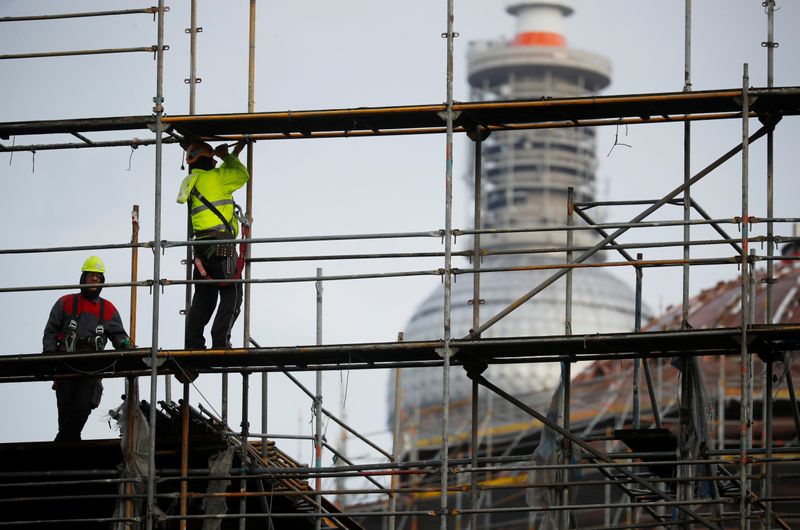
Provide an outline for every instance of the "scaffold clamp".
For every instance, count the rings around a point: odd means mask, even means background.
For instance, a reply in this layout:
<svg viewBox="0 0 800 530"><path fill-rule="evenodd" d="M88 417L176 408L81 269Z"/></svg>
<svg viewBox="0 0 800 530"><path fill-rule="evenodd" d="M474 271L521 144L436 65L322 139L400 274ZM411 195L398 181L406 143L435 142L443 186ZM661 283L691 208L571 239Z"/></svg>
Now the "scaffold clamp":
<svg viewBox="0 0 800 530"><path fill-rule="evenodd" d="M445 358L446 353L446 349L444 348L435 348L434 350L441 358ZM455 348L451 346L449 349L450 352L449 357L451 358L458 352L458 348Z"/></svg>
<svg viewBox="0 0 800 530"><path fill-rule="evenodd" d="M146 357L142 357L142 361L149 369L152 365L151 362L151 358L148 356L144 356ZM162 357L156 357L156 367L160 367L164 362L166 359Z"/></svg>

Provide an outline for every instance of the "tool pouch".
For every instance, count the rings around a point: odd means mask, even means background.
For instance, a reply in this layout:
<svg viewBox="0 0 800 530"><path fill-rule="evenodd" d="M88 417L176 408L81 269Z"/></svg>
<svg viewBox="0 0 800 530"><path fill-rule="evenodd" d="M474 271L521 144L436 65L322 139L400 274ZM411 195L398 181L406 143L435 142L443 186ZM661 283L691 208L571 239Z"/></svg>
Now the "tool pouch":
<svg viewBox="0 0 800 530"><path fill-rule="evenodd" d="M235 244L218 244L216 251L216 258L219 262L222 269L222 279L230 279L234 277L236 266L236 259Z"/></svg>

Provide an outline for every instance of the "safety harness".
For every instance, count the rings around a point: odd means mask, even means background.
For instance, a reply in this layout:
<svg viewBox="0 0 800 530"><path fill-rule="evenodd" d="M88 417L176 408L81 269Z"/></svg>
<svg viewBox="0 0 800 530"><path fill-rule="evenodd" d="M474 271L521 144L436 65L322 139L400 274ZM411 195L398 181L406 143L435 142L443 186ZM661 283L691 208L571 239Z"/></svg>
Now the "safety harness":
<svg viewBox="0 0 800 530"><path fill-rule="evenodd" d="M231 199L233 203L233 214L242 226L242 241L240 244L240 251L232 277L234 279L239 279L244 266L248 243L244 243L246 239L249 239L250 227L246 217L242 214L240 206ZM234 231L230 221L217 209L215 205L199 192L196 187L191 190L190 194L196 198L207 208L219 218L228 233L233 235ZM203 277L208 276L200 258L195 258L194 262ZM218 245L210 245L205 253L206 257L210 257L216 253Z"/></svg>
<svg viewBox="0 0 800 530"><path fill-rule="evenodd" d="M100 297L97 319L98 323L95 329L95 337L87 337L80 340L77 336L77 329L78 325L80 294L75 293L70 299L72 308L67 308L65 299L65 310L71 317L64 332L63 341L64 347L66 352L71 353L76 352L81 341L89 349L94 348L94 351L101 351L105 349L107 341L103 324L105 320L105 300Z"/></svg>

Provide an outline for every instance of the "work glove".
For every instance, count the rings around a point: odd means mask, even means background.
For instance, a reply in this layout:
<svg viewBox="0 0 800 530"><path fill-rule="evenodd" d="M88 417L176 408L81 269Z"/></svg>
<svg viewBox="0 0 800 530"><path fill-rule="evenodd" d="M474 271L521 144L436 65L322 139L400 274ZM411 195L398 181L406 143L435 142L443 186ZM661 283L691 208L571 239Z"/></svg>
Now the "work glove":
<svg viewBox="0 0 800 530"><path fill-rule="evenodd" d="M227 144L223 143L215 147L214 151L215 155L219 158L222 159L226 158L229 154L229 152Z"/></svg>

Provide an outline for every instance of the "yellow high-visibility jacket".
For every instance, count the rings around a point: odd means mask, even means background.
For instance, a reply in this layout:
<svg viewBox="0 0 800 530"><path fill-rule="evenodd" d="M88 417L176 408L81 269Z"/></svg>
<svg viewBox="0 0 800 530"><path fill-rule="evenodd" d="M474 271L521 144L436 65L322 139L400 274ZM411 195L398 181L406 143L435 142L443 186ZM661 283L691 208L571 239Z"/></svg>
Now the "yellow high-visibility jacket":
<svg viewBox="0 0 800 530"><path fill-rule="evenodd" d="M233 237L238 236L238 223L234 215L233 192L242 187L249 179L248 171L235 155L228 155L219 167L209 170L193 169L189 175L182 181L179 193L176 200L179 204L183 204L191 197L191 210L192 224L195 234L213 232L223 232L227 229L221 219L195 196L190 193L195 189L217 208L233 228Z"/></svg>

